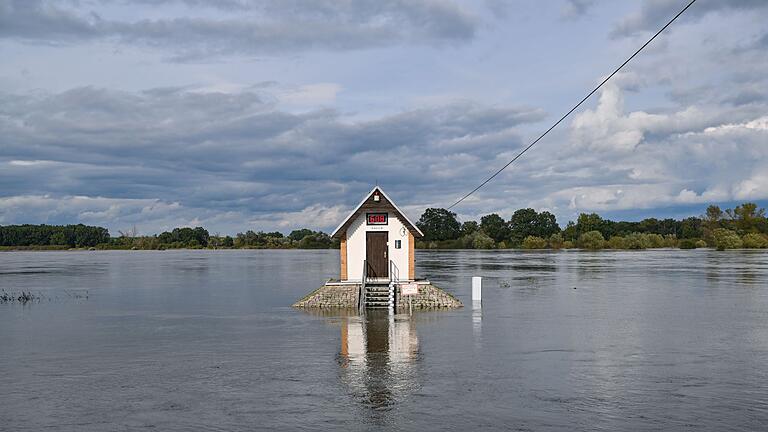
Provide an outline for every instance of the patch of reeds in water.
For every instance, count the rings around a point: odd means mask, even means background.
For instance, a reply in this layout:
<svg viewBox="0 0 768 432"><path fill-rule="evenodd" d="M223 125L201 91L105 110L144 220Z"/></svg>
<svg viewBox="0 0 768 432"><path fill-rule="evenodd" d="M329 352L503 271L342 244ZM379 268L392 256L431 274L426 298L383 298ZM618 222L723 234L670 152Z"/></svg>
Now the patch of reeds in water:
<svg viewBox="0 0 768 432"><path fill-rule="evenodd" d="M49 297L45 296L41 293L25 292L26 291L16 292L8 292L3 289L0 293L0 304L17 303L24 304L36 302L58 300L61 298L57 297ZM64 290L67 299L88 299L89 296L88 291L78 292Z"/></svg>

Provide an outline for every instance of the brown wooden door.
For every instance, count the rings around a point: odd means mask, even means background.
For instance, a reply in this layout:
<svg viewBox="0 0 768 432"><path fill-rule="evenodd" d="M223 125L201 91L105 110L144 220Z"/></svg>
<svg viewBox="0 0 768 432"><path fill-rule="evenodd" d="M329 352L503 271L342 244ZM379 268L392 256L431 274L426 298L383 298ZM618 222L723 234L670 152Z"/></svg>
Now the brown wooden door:
<svg viewBox="0 0 768 432"><path fill-rule="evenodd" d="M388 232L366 232L366 258L368 266L368 277L373 277L384 278L388 277L388 265L389 261L388 256Z"/></svg>

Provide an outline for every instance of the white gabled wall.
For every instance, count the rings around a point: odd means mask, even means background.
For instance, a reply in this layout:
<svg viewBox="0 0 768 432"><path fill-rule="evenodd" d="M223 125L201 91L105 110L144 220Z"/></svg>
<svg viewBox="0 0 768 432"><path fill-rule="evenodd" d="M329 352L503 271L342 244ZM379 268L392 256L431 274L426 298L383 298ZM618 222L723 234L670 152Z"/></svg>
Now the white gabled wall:
<svg viewBox="0 0 768 432"><path fill-rule="evenodd" d="M362 276L363 262L366 258L366 231L388 231L388 256L395 264L399 270L399 280L407 280L409 272L408 245L408 232L405 228L405 235L400 234L404 226L392 212L388 212L388 225L374 225L370 226L366 224L366 212L361 212L350 225L346 232L347 240L347 276L350 281L360 281ZM395 240L401 240L401 249L395 249ZM378 212L375 210L369 210L367 212Z"/></svg>

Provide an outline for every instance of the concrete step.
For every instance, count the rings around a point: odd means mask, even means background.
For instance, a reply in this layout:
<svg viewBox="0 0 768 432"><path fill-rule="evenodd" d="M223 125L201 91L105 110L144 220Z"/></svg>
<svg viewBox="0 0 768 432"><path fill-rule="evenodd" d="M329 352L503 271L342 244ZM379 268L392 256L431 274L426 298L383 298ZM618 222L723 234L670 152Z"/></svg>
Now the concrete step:
<svg viewBox="0 0 768 432"><path fill-rule="evenodd" d="M383 298L373 299L370 298L366 299L366 304L377 304L381 303L383 304L387 304L389 303L389 299L387 298Z"/></svg>

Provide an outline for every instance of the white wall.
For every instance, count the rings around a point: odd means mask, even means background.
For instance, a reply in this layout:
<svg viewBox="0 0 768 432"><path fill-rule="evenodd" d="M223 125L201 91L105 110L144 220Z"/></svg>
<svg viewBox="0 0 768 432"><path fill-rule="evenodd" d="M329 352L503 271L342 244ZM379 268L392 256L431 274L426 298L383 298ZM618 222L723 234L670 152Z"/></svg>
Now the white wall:
<svg viewBox="0 0 768 432"><path fill-rule="evenodd" d="M388 225L366 225L366 212L363 212L352 223L347 230L347 260L348 280L360 281L362 277L363 262L366 258L366 231L388 231L388 256L395 264L399 270L399 280L407 280L409 272L408 243L409 238L407 228L403 236L401 232L404 226L392 212L388 213ZM401 240L401 249L395 249L395 240ZM377 212L374 210L368 210L367 212Z"/></svg>

